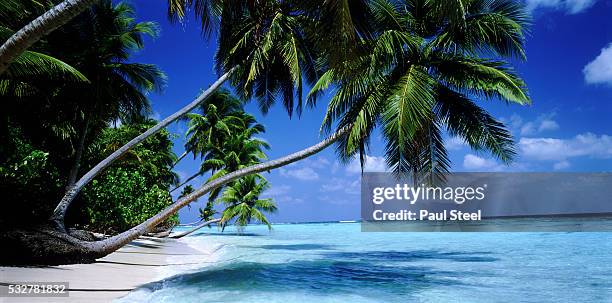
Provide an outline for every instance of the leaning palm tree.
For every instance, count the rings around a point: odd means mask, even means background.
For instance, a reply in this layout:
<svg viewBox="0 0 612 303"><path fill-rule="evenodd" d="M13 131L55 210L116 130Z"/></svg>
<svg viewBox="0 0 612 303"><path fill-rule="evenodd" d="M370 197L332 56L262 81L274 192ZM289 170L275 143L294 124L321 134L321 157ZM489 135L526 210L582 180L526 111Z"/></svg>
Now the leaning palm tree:
<svg viewBox="0 0 612 303"><path fill-rule="evenodd" d="M115 5L109 0L102 0L88 11L75 19L72 26L63 31L65 35L79 37L73 42L87 46L77 51L80 58L76 63L77 68L93 80L88 84L64 89L65 94L59 97L65 100L75 99L73 111L78 113L75 124L80 125L73 163L68 178L68 187L72 187L77 179L87 136L94 129L92 122L98 121L108 124L120 119L126 124L135 119L141 119L149 110L150 104L146 95L150 92L160 91L165 83L165 74L154 65L128 61L131 54L144 48L144 36L156 37L158 32L157 24L150 22L134 22L135 13L132 6L121 2Z"/></svg>
<svg viewBox="0 0 612 303"><path fill-rule="evenodd" d="M179 158L177 162L181 160L189 153L193 154L194 158L199 157L203 157L212 146L220 146L226 137L230 136L232 132L238 130L243 123L239 114L243 109L243 102L231 94L229 90L225 89L218 89L195 110L199 111L186 114L181 120L188 122L188 129L186 135L185 151Z"/></svg>
<svg viewBox="0 0 612 303"><path fill-rule="evenodd" d="M218 80L188 105L161 121L155 126L135 138L102 161L81 177L72 187L68 188L64 196L55 208L52 219L60 229L64 229L63 220L69 207L83 187L101 172L130 149L192 110L205 100L226 81L231 79L233 84L244 98L256 97L264 113L280 96L289 115L293 113L294 108L301 112L302 85L316 80L319 73L320 66L316 64L317 52L314 47L316 35L312 35L317 20L304 12L304 7L299 5L300 1L288 2L273 0L257 0L255 1L222 1L223 6L214 11L220 19L217 59L217 65L220 76ZM171 1L170 5L180 5L181 1ZM188 1L184 4L192 5L200 1ZM309 35L305 30L309 28L313 31Z"/></svg>
<svg viewBox="0 0 612 303"><path fill-rule="evenodd" d="M216 141L209 141L209 137L204 136L200 136L201 140L205 142L204 147L200 152L203 156L203 160L200 170L191 177L186 179L178 188L194 179L195 177L203 175L210 172L212 176L205 182L210 182L227 174L248 166L257 164L266 159L266 155L263 150L270 147L265 141L253 137L254 135L262 133L265 131L264 127L256 121L253 116L242 111L237 111L232 113L234 123L232 131L225 132L221 132L222 136ZM220 221L220 219L212 219L212 216L216 213L214 209L214 203L224 186L220 186L211 190L208 197L208 201L204 209L200 208L200 216L203 222L191 230L172 236L176 239L190 234L197 230L209 225Z"/></svg>
<svg viewBox="0 0 612 303"><path fill-rule="evenodd" d="M234 182L226 188L221 196L218 200L219 203L223 203L226 207L222 214L220 222L223 231L228 223L234 220L235 225L242 228L254 220L267 225L271 230L271 224L263 212L272 213L276 212L277 208L273 200L269 198L265 199L261 199L260 197L264 191L270 188L270 186L266 179L258 175L249 175Z"/></svg>
<svg viewBox="0 0 612 303"><path fill-rule="evenodd" d="M0 75L6 71L11 63L19 57L31 46L37 42L43 37L60 26L66 23L93 4L97 0L65 0L47 11L42 15L32 21L6 39L0 47ZM2 0L1 2L3 9L19 8L19 2L10 0Z"/></svg>
<svg viewBox="0 0 612 303"><path fill-rule="evenodd" d="M79 70L63 61L51 56L44 47L34 47L29 50L25 50L20 54L14 58L12 64L6 67L4 73L0 73L0 97L24 98L36 95L39 90L38 84L56 81L65 81L73 84L86 83L88 80ZM11 36L15 34L15 28L30 16L30 12L37 12L42 9L41 4L26 1L0 0L0 3L3 8L0 12L0 41L8 40Z"/></svg>
<svg viewBox="0 0 612 303"><path fill-rule="evenodd" d="M266 131L263 125L259 124L252 115L242 112L237 112L233 114L236 122L233 126L234 128L215 144L208 144L201 150L202 162L199 171L185 180L172 191L176 190L194 179L207 173L211 173L210 177L206 182L210 181L245 167L259 163L268 158L263 150L270 148L269 144L263 140L253 137ZM217 197L222 188L220 187L211 191L209 195L209 205Z"/></svg>
<svg viewBox="0 0 612 303"><path fill-rule="evenodd" d="M475 98L496 99L511 103L526 104L530 102L524 81L513 71L506 60L511 57L524 58L524 33L529 20L522 4L511 0L488 0L458 1L463 11L450 14L440 1L414 0L399 1L385 0L371 1L375 32L371 39L362 39L364 54L345 62L344 69L330 69L320 79L311 92L309 102L315 103L319 93L333 84L338 88L329 105L322 129L329 130L336 122L338 129L348 127L351 131L339 141L339 158L349 161L359 154L362 163L373 129L381 127L386 144L386 163L398 174L413 174L415 181L424 178L441 179L448 172L450 164L443 141L443 131L463 139L474 149L488 151L504 163L508 163L514 155L512 136L505 126L476 104Z"/></svg>
<svg viewBox="0 0 612 303"><path fill-rule="evenodd" d="M363 150L367 145L367 139L375 123L368 123L376 120L393 121L385 124L389 126L385 132L388 142L387 157L399 165L408 154L405 141L409 142L417 127L432 119L423 119L431 109L430 103L437 99L429 96L434 91L429 87L442 82L450 88L464 89L469 92L472 88L488 97L500 96L512 100L517 96L526 100L525 89L519 85L518 78L506 69L494 64L468 57L464 51L468 51L471 45L473 54L483 54L490 50L503 54L505 50L515 50L522 49L523 41L515 41L515 39L500 39L503 35L497 33L505 26L519 24L517 17L524 15L521 3L508 1L473 1L474 7L464 12L473 12L478 6L487 8L480 14L468 15L464 13L462 19L478 19L480 15L487 16L487 10L496 10L489 17L486 25L470 27L462 26L452 26L452 20L444 18L444 14L438 11L439 5L434 5L432 9L423 4L432 3L437 4L439 0L434 1L409 1L390 10L391 14L404 11L403 16L417 18L398 23L399 35L389 34L386 41L397 41L396 36L404 47L396 48L388 48L389 44L379 44L378 54L387 54L379 60L367 60L367 55L358 57L370 62L374 68L370 69L355 70L356 63L352 61L345 62L346 69L334 69L335 64L325 63L335 57L325 55L333 49L315 54L318 62L324 66L330 66L333 72L323 75L317 84L315 91L319 92L327 85L332 85L345 93L339 95L347 98L335 97L330 104L329 117L340 124L336 132L317 144L295 153L273 160L240 169L206 183L187 196L177 201L153 217L125 232L101 241L91 242L79 240L64 233L57 233L58 236L85 253L88 258L100 257L118 249L154 227L196 199L216 188L228 184L245 176L271 170L300 160L317 153L341 139L340 148L346 150L343 154L349 156L351 150ZM259 27L253 27L254 35L237 32L235 34L247 37L247 43L234 40L236 47L219 48L231 52L227 54L243 53L247 61L239 61L249 67L231 67L232 62L237 63L240 57L234 55L232 60L222 60L222 70L227 72L224 77L232 76L236 83L246 85L237 85L248 96L267 96L265 86L275 81L273 75L264 73L274 70L261 68L261 64L250 64L256 62L267 62L277 67L293 60L278 60L277 56L268 56L268 49L282 45L282 43L264 43L276 39L267 39L261 28L272 28L275 32L288 26L272 26L271 18L250 18L251 23L259 21ZM448 31L447 35L435 34L440 37L431 54L439 54L451 67L453 62L465 70L455 70L456 75L469 72L470 76L460 77L463 82L453 82L453 77L441 81L435 78L429 69L423 69L422 65L440 70L444 67L417 61L413 62L403 59L403 52L428 54L421 43L417 43L419 52L414 52L414 43L405 42L404 36L429 37L425 34L432 28ZM403 90L394 89L398 93L390 94L391 98L375 98L387 105L383 111L374 103L369 103L364 107L354 106L363 103L369 98L358 98L359 87L355 87L357 79L371 83L378 78L376 73L371 73L372 70L384 71L376 66L386 63L390 69L402 73L386 75L385 81L377 80L381 86L396 87L403 86ZM138 137L101 163L77 183L79 185L69 193L64 208L68 205L81 186L98 173L97 170L106 167L118 156L156 131L157 126ZM383 31L378 29L371 38L365 37L359 40L363 45L355 48L358 52L362 46L368 51L369 40L374 44L376 37L381 38ZM486 147L492 142L489 135L477 135L469 141ZM234 20L241 20L250 14L250 10L241 10ZM517 14L505 13L499 6L516 8ZM391 54L401 49L399 60L385 61L381 59L395 58ZM293 10L288 16L309 16L300 10ZM287 59L296 58L288 55L295 54L289 46L281 53L287 55ZM170 123L185 112L179 112L163 121ZM446 125L454 123L461 125L462 118L452 117ZM360 72L352 74L356 80L351 82L346 71L351 69ZM437 18L423 18L420 13L424 10ZM281 94L271 96L283 96L288 89L279 90L277 85L274 91ZM384 14L371 21L384 24ZM236 53L236 49L250 47L252 52L240 51ZM522 25L513 30L522 34L524 30ZM255 81L259 76L272 82ZM278 13L265 15L283 19ZM395 62L401 62L399 69L393 68ZM377 89L366 95L371 96L376 92L385 92ZM224 22L229 22L228 18L221 18L222 28ZM381 1L373 1L372 5L380 5ZM302 64L294 65L286 64L286 66L302 67ZM412 30L403 30L407 23ZM233 28L238 28L242 23L238 22ZM292 39L281 39L285 41L299 41ZM449 55L456 55L456 62ZM341 119L352 115L353 119ZM290 7L291 2L282 2ZM262 94L256 94L259 87ZM491 47L496 43L501 47ZM160 123L160 128L168 124ZM456 53L451 52L452 49L457 49ZM280 15L287 8L283 7ZM400 171L407 171L404 166ZM441 54L436 50L444 50ZM243 71L234 75L235 71ZM345 112L343 108L352 110ZM289 21L288 25L296 24ZM456 0L465 3L469 1ZM468 61L461 61L467 57ZM218 81L215 85L221 85ZM285 100L285 104L291 103ZM353 148L347 148L350 144ZM430 38L425 40L431 42Z"/></svg>
<svg viewBox="0 0 612 303"><path fill-rule="evenodd" d="M129 56L144 47L143 40L145 36L157 36L157 24L150 22L134 22L134 8L125 3L112 4L111 0L104 0L72 21L73 26L61 30L65 35L78 37L86 47L78 51L79 58L87 60L77 60L77 67L92 80L86 85L73 86L65 88L59 98L66 100L73 100L75 116L75 124L79 126L72 166L69 173L67 188L73 188L77 180L87 137L97 127L113 122L118 118L126 122L143 116L149 109L149 102L146 94L152 91L160 91L165 82L165 76L155 65L132 62L128 62ZM52 218L59 226L63 226L64 215L56 213Z"/></svg>

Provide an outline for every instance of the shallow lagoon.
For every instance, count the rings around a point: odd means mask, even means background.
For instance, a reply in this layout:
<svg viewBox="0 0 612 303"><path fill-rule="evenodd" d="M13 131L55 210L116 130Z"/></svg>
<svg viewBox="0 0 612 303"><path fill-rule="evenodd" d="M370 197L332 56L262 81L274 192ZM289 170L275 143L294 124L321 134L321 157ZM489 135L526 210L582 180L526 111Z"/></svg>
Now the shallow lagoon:
<svg viewBox="0 0 612 303"><path fill-rule="evenodd" d="M130 302L238 302L405 302L409 300L415 302L612 302L612 233L361 233L360 223L276 224L270 233L265 226L249 226L242 235L232 232L219 235L214 228L184 239L194 246L219 246L214 257L218 260L213 265L206 263L135 291L121 301Z"/></svg>

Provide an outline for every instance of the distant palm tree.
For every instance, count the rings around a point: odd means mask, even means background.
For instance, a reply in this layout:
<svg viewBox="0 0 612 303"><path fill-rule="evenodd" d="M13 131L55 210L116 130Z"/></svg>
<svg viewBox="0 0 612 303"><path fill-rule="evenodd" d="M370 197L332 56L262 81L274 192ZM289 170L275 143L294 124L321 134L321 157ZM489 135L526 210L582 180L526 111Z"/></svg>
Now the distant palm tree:
<svg viewBox="0 0 612 303"><path fill-rule="evenodd" d="M181 187L196 178L210 172L212 176L205 182L209 182L227 174L248 166L260 163L268 158L262 150L271 148L268 143L252 136L265 132L265 128L260 124L258 124L252 115L242 112L237 112L232 115L234 121L240 121L233 124L233 130L222 137L218 144L207 144L200 151L203 160L200 167L199 171L185 180L178 186L173 191ZM209 194L209 203L215 199L222 188L218 187Z"/></svg>
<svg viewBox="0 0 612 303"><path fill-rule="evenodd" d="M229 90L223 88L216 91L200 105L196 110L200 112L186 114L181 120L188 122L188 129L186 134L187 140L185 144L185 152L179 157L179 161L191 152L194 157L203 157L212 146L217 146L221 145L224 139L229 136L243 124L239 115L243 110L243 102L237 98L233 96Z"/></svg>
<svg viewBox="0 0 612 303"><path fill-rule="evenodd" d="M515 154L512 137L504 125L477 105L473 98L494 99L521 104L530 103L525 83L511 68L505 59L511 57L524 58L524 33L528 24L528 16L520 2L509 0L448 1L455 10L446 6L446 1L408 0L404 1L374 0L371 3L375 32L371 39L362 39L364 52L355 59L346 60L344 69L330 69L321 78L311 91L309 101L314 103L319 92L334 84L338 89L329 104L323 127L328 130L336 123L338 129L348 127L351 131L339 141L339 157L347 162L359 154L363 164L365 152L373 130L380 126L386 143L385 155L387 164L398 174L413 174L415 181L426 177L439 180L448 171L450 163L443 140L443 130L462 139L475 150L485 150L507 164Z"/></svg>
<svg viewBox="0 0 612 303"><path fill-rule="evenodd" d="M349 56L343 56L344 51L327 48L307 53L315 55L316 70L328 71L320 77L309 100L312 106L318 93L329 87L337 88L338 92L331 101L325 125L330 129L335 121L339 123L338 130L322 141L305 149L277 159L245 167L203 184L192 193L130 230L101 241L87 242L67 237L68 241L98 256L107 255L143 234L199 197L249 175L271 170L310 157L340 140L341 157L346 160L351 159L358 153L363 155L374 126L382 125L387 143L386 160L396 171L410 173L410 145L418 133L437 120L448 128L450 133L466 137L468 144L510 156L511 140L505 140L507 131L468 98L477 95L525 104L529 100L523 82L506 67L504 60L484 59L487 54L499 56L504 59L511 55L522 55L525 26L523 2L507 0L453 0L453 6L446 7L447 0L412 0L393 2L370 0L371 7L387 5L370 20L376 27L372 33L354 36L356 42ZM218 64L224 75L196 100L124 146L88 172L62 200L56 209L64 212L83 185L129 149L193 108L230 77L243 96L257 96L263 110L276 99L266 97L282 96L288 112L296 106L288 96L299 91L296 68L301 68L303 77L308 65L298 60L310 60L304 51L294 51L301 38L317 40L328 33L324 31L310 31L311 11L290 1L267 5L258 5L260 1L248 1L237 10L222 10ZM457 105L464 108L458 116L447 116L442 109ZM446 89L450 98L438 94ZM475 128L483 129L483 134L474 133ZM473 122L464 124L463 115ZM345 15L352 16L352 12L343 11ZM227 21L233 26L223 27Z"/></svg>
<svg viewBox="0 0 612 303"><path fill-rule="evenodd" d="M211 182L230 173L246 167L260 163L267 158L262 149L268 149L269 145L264 141L253 136L264 132L265 128L257 122L253 116L242 111L241 105L237 111L220 111L227 114L223 119L216 114L220 113L215 110L210 118L190 113L191 120L189 124L195 126L202 122L207 122L200 124L208 127L198 127L198 131L187 132L191 135L188 141L192 142L192 146L198 146L198 152L202 157L203 161L198 172L185 180L175 190L197 177L210 172L211 176L206 182ZM213 204L225 186L219 186L210 191L205 208L200 208L200 216L205 222L191 230L174 237L180 238L216 221L210 219L216 214ZM213 136L210 132L215 128L208 126L213 120L224 125Z"/></svg>
<svg viewBox="0 0 612 303"><path fill-rule="evenodd" d="M220 170L224 172L233 171L245 165L259 163L260 159L265 159L265 154L261 153L261 148L269 148L266 142L251 137L265 131L263 125L257 123L253 116L245 113L242 108L242 102L224 89L214 94L202 104L202 114L190 113L181 119L188 121L189 128L187 132L186 152L193 153L194 157L202 158L201 168L197 173L186 179L172 191L176 190L191 181L195 178L209 172L215 173Z"/></svg>
<svg viewBox="0 0 612 303"><path fill-rule="evenodd" d="M226 207L222 214L221 221L222 230L224 229L230 221L235 220L235 224L240 228L245 226L253 220L266 224L271 230L271 224L263 212L272 213L276 212L277 208L272 199L260 199L261 194L270 187L269 183L259 174L247 176L237 180L227 187L219 199L219 202L225 204Z"/></svg>
<svg viewBox="0 0 612 303"><path fill-rule="evenodd" d="M85 174L67 191L56 207L52 218L60 229L64 226L59 219L64 217L68 208L81 189L97 175L130 149L197 107L225 82L230 79L243 99L256 97L264 113L280 96L289 115L292 115L294 108L300 113L302 109L302 87L304 83L312 83L318 78L321 67L317 64L318 52L315 48L317 32L321 29L317 27L316 13L306 14L304 6L300 5L301 1L287 2L275 0L258 0L254 1L211 1L223 6L205 6L214 8L211 15L219 21L219 44L216 59L216 65L221 75L217 81L190 103L129 142L95 166ZM205 1L180 1L170 0L169 4L182 7L195 6L197 15L201 8L197 4ZM342 9L342 20L350 19L351 13ZM179 9L171 9L169 13L181 14Z"/></svg>
<svg viewBox="0 0 612 303"><path fill-rule="evenodd" d="M265 132L264 127L256 122L255 118L249 114L243 113L243 124L244 129L230 137L218 148L213 148L204 159L201 168L201 173L212 172L211 177L206 181L207 183L231 173L252 165L258 164L268 159L264 151L270 148L269 144L263 140L252 136ZM209 194L209 201L215 200L223 187L219 187L212 190Z"/></svg>

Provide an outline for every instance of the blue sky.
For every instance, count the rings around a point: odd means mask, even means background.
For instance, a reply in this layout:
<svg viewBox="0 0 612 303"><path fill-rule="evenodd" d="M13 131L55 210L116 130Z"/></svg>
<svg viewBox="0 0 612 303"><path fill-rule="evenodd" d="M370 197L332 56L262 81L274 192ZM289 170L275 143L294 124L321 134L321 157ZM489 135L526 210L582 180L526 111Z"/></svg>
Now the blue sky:
<svg viewBox="0 0 612 303"><path fill-rule="evenodd" d="M591 172L612 171L612 0L528 0L527 4L533 15L534 22L527 43L527 62L516 62L516 68L527 82L533 102L531 106L522 107L499 102L483 101L481 105L507 124L514 134L519 155L513 165L505 166L486 155L473 152L458 140L449 137L447 144L455 171L587 171ZM271 217L274 222L347 220L359 218L359 167L357 163L342 165L336 159L332 147L311 158L265 175L273 186L267 194L276 200L280 211ZM165 1L133 0L139 21L157 21L162 29L158 39L148 39L144 50L134 55L134 61L157 64L168 76L168 86L162 94L151 95L155 118L166 117L193 99L201 89L208 87L217 77L213 69L214 39L209 41L202 38L199 25L195 20L189 20L183 24L171 24L167 21ZM299 118L290 119L280 106L275 106L266 116L262 116L253 102L246 109L268 128L263 138L273 146L267 155L272 159L317 143L322 137L318 130L324 113L326 103L324 98L316 109L307 111ZM378 135L374 137L366 166L367 171L384 171L383 144ZM188 158L177 165L177 172L184 178L198 171L199 161ZM205 198L188 209L181 210L180 217L182 222L197 221L197 209L205 202ZM184 125L174 124L169 129L180 136L175 141L175 153L182 154ZM193 182L196 187L204 180L200 178Z"/></svg>

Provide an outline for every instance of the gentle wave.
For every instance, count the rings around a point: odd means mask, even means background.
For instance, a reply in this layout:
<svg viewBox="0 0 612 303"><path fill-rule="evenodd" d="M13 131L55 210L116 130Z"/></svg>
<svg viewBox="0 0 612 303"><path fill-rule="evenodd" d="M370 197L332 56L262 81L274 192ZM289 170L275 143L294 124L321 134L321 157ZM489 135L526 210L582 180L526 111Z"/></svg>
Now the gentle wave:
<svg viewBox="0 0 612 303"><path fill-rule="evenodd" d="M348 302L404 302L408 300L419 302L489 302L493 301L550 302L573 301L592 302L611 301L612 281L608 278L612 267L612 234L606 233L361 233L358 224L276 225L270 233L265 227L248 227L248 233L230 232L227 236L213 229L185 238L186 242L201 249L214 250L215 262L177 273L159 282L152 283L128 295L122 302Z"/></svg>

